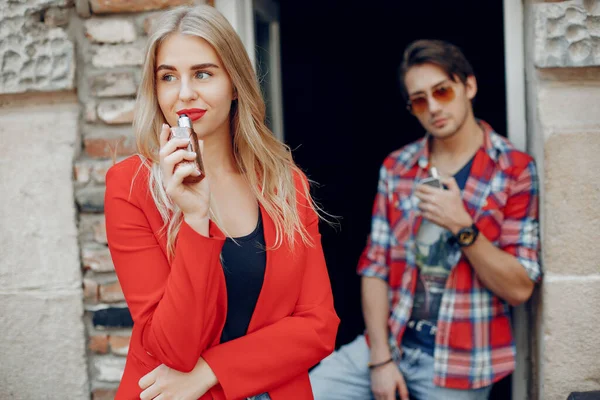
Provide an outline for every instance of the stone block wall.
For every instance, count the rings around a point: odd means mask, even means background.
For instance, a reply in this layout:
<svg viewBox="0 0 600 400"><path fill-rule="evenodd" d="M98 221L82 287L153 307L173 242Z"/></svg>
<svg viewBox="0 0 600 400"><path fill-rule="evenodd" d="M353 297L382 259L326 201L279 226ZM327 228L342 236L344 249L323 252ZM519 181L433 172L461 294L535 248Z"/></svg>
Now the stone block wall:
<svg viewBox="0 0 600 400"><path fill-rule="evenodd" d="M22 0L0 2L0 136L2 140L0 155L0 288L0 399L86 399L90 398L85 349L80 258L77 240L76 211L73 199L72 170L78 138L79 103L73 92L75 85L75 64L74 43L69 33L74 7L73 0Z"/></svg>
<svg viewBox="0 0 600 400"><path fill-rule="evenodd" d="M565 400L572 391L600 390L600 349L597 332L600 328L600 313L597 308L600 297L600 252L597 241L600 236L600 180L597 175L600 170L600 0L574 0L542 3L526 1L526 27L530 33L526 40L527 54L532 54L527 66L529 144L536 154L543 177L542 215L543 229L543 255L545 274L540 303L538 378L540 384L538 398L546 400Z"/></svg>
<svg viewBox="0 0 600 400"><path fill-rule="evenodd" d="M75 196L79 211L79 240L83 273L83 286L85 313L84 321L88 335L88 350L91 387L93 400L112 398L122 375L129 344L132 322L118 282L107 246L103 209L103 200L105 189L105 174L113 163L135 153L135 142L131 126L147 34L153 21L163 9L185 4L203 4L203 0L153 0L149 1L85 0L77 4L78 15L74 17L73 35L77 45L77 94L81 107L80 127L81 143L80 152L74 166L74 178Z"/></svg>
<svg viewBox="0 0 600 400"><path fill-rule="evenodd" d="M106 170L115 162L136 152L131 125L146 36L151 23L161 10L185 4L212 3L202 0L0 0L0 133L3 141L0 147L0 216L1 220L0 275L1 282L0 333L4 339L0 345L0 399L113 399L124 368L132 323L107 247L103 211L103 201Z"/></svg>

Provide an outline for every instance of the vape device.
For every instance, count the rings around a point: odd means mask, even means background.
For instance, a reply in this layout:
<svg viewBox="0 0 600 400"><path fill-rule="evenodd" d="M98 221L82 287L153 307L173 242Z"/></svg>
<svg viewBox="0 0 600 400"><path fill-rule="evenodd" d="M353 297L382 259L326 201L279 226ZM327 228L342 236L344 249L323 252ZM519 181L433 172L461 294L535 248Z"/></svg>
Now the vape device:
<svg viewBox="0 0 600 400"><path fill-rule="evenodd" d="M419 181L419 184L423 184L438 188L443 188L443 186L438 172L437 171L436 167L431 167L430 170L431 176Z"/></svg>
<svg viewBox="0 0 600 400"><path fill-rule="evenodd" d="M180 164L189 163L193 163L198 170L202 173L200 176L187 176L183 181L184 184L196 183L201 181L205 177L205 173L201 153L199 146L197 134L193 130L191 119L185 114L179 116L177 127L172 127L169 139L174 138L178 138L185 139L190 138L190 142L185 149L188 151L192 151L196 153L196 161L183 161L176 165L176 169Z"/></svg>

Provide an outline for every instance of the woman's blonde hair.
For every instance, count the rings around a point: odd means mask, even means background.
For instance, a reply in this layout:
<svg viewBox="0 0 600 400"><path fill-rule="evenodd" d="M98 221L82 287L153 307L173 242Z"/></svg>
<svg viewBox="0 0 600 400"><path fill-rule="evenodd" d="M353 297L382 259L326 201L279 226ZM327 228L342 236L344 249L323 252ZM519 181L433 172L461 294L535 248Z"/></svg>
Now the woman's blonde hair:
<svg viewBox="0 0 600 400"><path fill-rule="evenodd" d="M199 37L205 40L214 48L230 78L237 93L237 101L233 102L230 117L230 122L234 154L238 168L245 177L256 197L273 220L276 228L275 248L281 246L285 238L294 247L297 233L306 245L313 244L299 216L297 208L297 195L294 175L301 172L293 161L289 147L278 140L265 124L266 111L257 78L241 40L227 20L212 6L177 7L166 12L153 23L153 30L149 36L136 105L133 126L138 150L150 171L149 182L151 193L164 222L167 236L167 248L170 259L174 254L177 234L183 219L181 210L171 202L162 185L160 169L158 165L159 135L162 124L166 122L157 102L155 74L155 60L158 47L170 35L175 33ZM312 208L318 210L310 195L308 183L302 178L303 186L300 195L305 197Z"/></svg>

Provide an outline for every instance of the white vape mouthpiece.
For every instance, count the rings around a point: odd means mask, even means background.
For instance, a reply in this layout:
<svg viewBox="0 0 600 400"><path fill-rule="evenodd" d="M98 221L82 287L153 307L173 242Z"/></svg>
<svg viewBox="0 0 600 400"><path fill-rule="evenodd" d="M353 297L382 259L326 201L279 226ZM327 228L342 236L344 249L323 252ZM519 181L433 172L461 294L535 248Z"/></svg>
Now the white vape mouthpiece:
<svg viewBox="0 0 600 400"><path fill-rule="evenodd" d="M185 114L181 114L179 117L178 122L178 126L181 127L191 128L192 126L191 119Z"/></svg>
<svg viewBox="0 0 600 400"><path fill-rule="evenodd" d="M437 167L432 167L431 166L430 171L432 177L437 179L439 178L439 174L436 168Z"/></svg>

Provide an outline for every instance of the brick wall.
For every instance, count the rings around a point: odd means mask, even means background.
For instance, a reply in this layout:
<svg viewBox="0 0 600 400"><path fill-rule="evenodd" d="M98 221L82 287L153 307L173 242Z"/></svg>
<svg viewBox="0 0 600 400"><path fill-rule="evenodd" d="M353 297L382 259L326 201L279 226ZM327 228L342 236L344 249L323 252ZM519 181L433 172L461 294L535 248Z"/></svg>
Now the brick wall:
<svg viewBox="0 0 600 400"><path fill-rule="evenodd" d="M87 346L91 387L94 400L112 398L121 377L128 349L132 322L108 252L103 212L103 201L106 171L113 163L113 159L120 160L136 152L131 126L136 92L140 77L140 70L144 57L143 52L147 33L153 21L163 9L183 4L198 4L206 2L199 0L138 0L134 1L116 0L88 0L76 3L78 14L73 29L78 51L77 56L77 93L81 106L80 128L81 146L74 168L75 195L79 211L79 239L83 272L85 323L88 339Z"/></svg>

